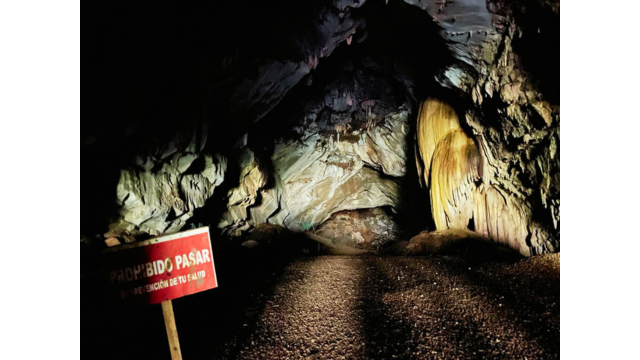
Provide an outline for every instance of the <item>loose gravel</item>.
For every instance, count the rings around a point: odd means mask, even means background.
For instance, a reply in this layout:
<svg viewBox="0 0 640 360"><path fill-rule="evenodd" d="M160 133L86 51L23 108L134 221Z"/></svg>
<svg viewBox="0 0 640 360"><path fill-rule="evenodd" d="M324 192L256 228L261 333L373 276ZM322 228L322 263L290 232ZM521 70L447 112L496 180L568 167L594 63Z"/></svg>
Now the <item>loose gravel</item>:
<svg viewBox="0 0 640 360"><path fill-rule="evenodd" d="M326 256L295 261L286 267L256 321L246 325L251 329L242 344L232 343L240 349L232 356L242 359L455 359L559 359L559 302L559 254L538 257L508 264L496 263L473 266L456 258L440 257L352 257ZM227 342L216 349L216 358L230 354Z"/></svg>

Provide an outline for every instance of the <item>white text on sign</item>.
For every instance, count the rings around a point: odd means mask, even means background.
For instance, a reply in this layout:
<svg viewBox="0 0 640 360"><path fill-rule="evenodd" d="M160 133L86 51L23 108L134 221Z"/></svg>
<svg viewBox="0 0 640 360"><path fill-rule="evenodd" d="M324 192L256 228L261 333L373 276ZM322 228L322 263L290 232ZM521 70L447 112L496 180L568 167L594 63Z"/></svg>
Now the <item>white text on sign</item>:
<svg viewBox="0 0 640 360"><path fill-rule="evenodd" d="M161 259L152 261L118 270L110 271L110 280L112 284L115 282L121 283L162 274L165 272L170 272L174 270L174 262L170 257L163 260ZM203 249L200 251L193 251L188 254L175 255L175 270L211 262L210 254L208 249Z"/></svg>

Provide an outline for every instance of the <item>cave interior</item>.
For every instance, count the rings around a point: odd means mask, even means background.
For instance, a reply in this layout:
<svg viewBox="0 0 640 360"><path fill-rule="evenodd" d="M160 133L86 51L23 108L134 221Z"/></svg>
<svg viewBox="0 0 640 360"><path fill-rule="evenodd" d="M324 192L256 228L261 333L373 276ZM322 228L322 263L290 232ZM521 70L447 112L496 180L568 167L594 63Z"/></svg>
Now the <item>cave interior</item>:
<svg viewBox="0 0 640 360"><path fill-rule="evenodd" d="M169 355L163 344L153 351L136 344L140 337L161 344L165 335L161 317L149 308L111 309L104 299L105 285L95 280L101 274L101 251L111 244L124 244L208 226L221 288L175 301L179 327L187 329L181 339L184 357L197 358L214 355L221 358L333 358L338 355L359 358L422 358L433 351L446 358L476 358L485 354L529 354L530 358L553 358L559 351L560 149L560 31L559 0L303 0L181 3L177 4L115 2L82 6L81 53L81 254L83 351L94 357L106 338L118 343L103 352L104 357L139 358L149 351L161 358ZM283 316L288 310L269 309L282 290L278 288L293 272L312 274L309 287L320 298L335 296L319 282L354 283L371 309L358 307L363 345L348 343L352 330L309 330L286 323L278 331L309 332L310 339L288 340L290 344L263 340L264 315ZM438 279L416 266L414 284L393 285L393 294L406 291L405 301L421 301L416 290L441 281L458 290L467 284L480 294L485 307L501 306L487 319L456 313L453 300L434 311L452 330L439 337L445 342L414 342L395 345L394 336L416 339L408 321L414 314L396 315L388 302L366 287L367 279L385 278L413 265L406 258L428 261ZM518 324L497 342L486 340L491 332L478 324L496 325L507 320ZM219 318L211 314L191 316L195 307L227 313ZM126 333L143 325L155 328L133 338ZM420 328L421 317L414 325L430 340L436 328ZM346 343L325 340L327 334L346 337ZM320 257L332 270L313 268ZM444 290L432 289L431 297L445 298ZM282 303L295 304L291 289ZM203 331L203 323L216 323L215 329ZM365 270L355 275L351 261ZM530 290L542 301L526 298ZM384 327L374 319L388 319Z"/></svg>

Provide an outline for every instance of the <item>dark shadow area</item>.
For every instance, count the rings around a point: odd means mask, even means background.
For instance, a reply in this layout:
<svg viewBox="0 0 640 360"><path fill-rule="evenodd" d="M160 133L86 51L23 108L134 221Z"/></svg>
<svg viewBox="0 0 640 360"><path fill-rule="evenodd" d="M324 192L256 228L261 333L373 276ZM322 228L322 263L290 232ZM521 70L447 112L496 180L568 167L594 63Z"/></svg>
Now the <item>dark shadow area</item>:
<svg viewBox="0 0 640 360"><path fill-rule="evenodd" d="M235 358L251 333L252 328L249 324L256 323L280 278L283 271L294 258L293 254L255 254L228 257L228 262L217 265L220 269L218 279L220 284L220 288L175 300L176 322L178 329L182 329L181 342L184 358L199 359L205 354L212 358ZM212 351L221 349L224 354Z"/></svg>
<svg viewBox="0 0 640 360"><path fill-rule="evenodd" d="M487 297L504 306L506 318L501 321L515 324L522 332L528 342L534 342L543 349L547 357L559 356L560 348L560 281L559 274L545 272L539 268L534 271L527 271L525 276L512 270L532 260L527 259L517 263L511 263L509 267L501 267L482 265L470 268L467 263L459 261L459 259L443 257L438 259L437 267L449 275L463 279L477 291L487 294Z"/></svg>
<svg viewBox="0 0 640 360"><path fill-rule="evenodd" d="M381 359L400 358L410 358L416 349L416 344L407 343L407 339L410 339L413 329L409 320L390 316L392 312L391 305L384 300L384 295L396 292L401 284L388 277L387 273L379 267L379 258L373 257L363 258L365 277L360 285L362 296L358 307L362 318L362 332L365 338L366 357L372 359L377 358Z"/></svg>
<svg viewBox="0 0 640 360"><path fill-rule="evenodd" d="M408 359L434 357L456 358L460 357L467 358L482 357L483 354L490 354L493 350L489 340L483 335L480 324L465 318L454 311L447 311L449 307L453 308L456 304L450 303L440 308L432 304L416 303L417 299L421 300L448 303L447 295L439 291L440 287L430 289L425 298L416 295L423 292L436 278L430 278L429 272L425 273L424 269L409 271L421 258L400 258L387 259L373 258L367 259L367 299L361 307L364 318L364 332L367 339L368 354L370 358L393 358ZM450 323L457 326L446 331ZM390 278L397 274L399 279Z"/></svg>
<svg viewBox="0 0 640 360"><path fill-rule="evenodd" d="M263 308L284 268L294 259L300 257L301 252L289 250L285 247L279 247L266 251L254 252L215 241L212 245L219 287L214 289L173 300L173 305L183 358L197 358L205 347L210 355L213 349L224 349L226 358L233 358L236 351L243 344L251 329L244 324L253 324ZM169 348L160 304L146 306L124 307L109 303L107 299L108 290L100 272L81 277L81 357L96 359L170 359Z"/></svg>
<svg viewBox="0 0 640 360"><path fill-rule="evenodd" d="M382 258L373 257L365 259L366 266L363 286L364 296L360 307L363 318L363 332L366 337L368 358L510 358L517 357L540 358L556 358L559 353L559 313L548 315L549 307L559 306L559 279L540 277L530 281L521 275L510 277L503 274L490 279L480 274L500 271L504 266L498 263L469 267L468 263L452 257L400 257ZM535 299L529 298L530 294L521 290L530 286L537 291L547 286L550 290L542 291ZM499 283L503 283L504 290L500 290ZM514 264L505 267L513 269Z"/></svg>
<svg viewBox="0 0 640 360"><path fill-rule="evenodd" d="M80 199L81 216L80 221L80 234L92 237L105 232L105 226L118 207L116 203L116 189L120 176L119 165L113 162L112 158L119 158L124 155L118 141L103 148L92 145L81 145L81 160L80 174L81 178Z"/></svg>
<svg viewBox="0 0 640 360"><path fill-rule="evenodd" d="M522 31L521 35L515 36L513 40L513 51L520 56L522 68L531 74L531 79L535 79L534 85L551 105L560 105L560 17L559 10L553 11L553 1L522 0L512 2L510 11L512 11L515 22Z"/></svg>
<svg viewBox="0 0 640 360"><path fill-rule="evenodd" d="M398 224L406 235L405 238L397 240L408 240L422 231L431 229L435 229L435 223L431 214L431 202L428 190L425 184L421 184L420 180L423 175L419 173L417 165L417 160L419 149L418 149L416 133L417 123L417 109L409 115L409 122L410 130L406 138L407 149L406 175L399 180L399 197L401 201L401 205L397 219Z"/></svg>

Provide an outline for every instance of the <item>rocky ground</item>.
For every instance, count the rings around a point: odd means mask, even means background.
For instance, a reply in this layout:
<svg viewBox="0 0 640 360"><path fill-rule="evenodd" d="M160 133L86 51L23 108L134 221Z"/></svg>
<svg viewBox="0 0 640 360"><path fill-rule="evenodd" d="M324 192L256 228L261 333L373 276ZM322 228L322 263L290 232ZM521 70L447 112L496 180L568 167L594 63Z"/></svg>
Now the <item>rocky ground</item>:
<svg viewBox="0 0 640 360"><path fill-rule="evenodd" d="M552 254L517 261L474 264L453 257L429 257L325 256L297 259L279 267L273 262L264 272L225 286L225 274L220 275L221 288L174 301L177 323L184 357L188 359L395 359L433 358L452 359L498 358L503 359L559 359L560 341L560 254ZM161 318L147 308L141 313L117 314L125 323L113 324L119 320L111 318L110 324L121 329L109 333L102 341L121 339L126 331L139 341L121 341L111 349L123 348L112 355L122 358L156 355L169 358ZM137 327L146 321L147 332ZM83 350L95 355L84 343Z"/></svg>

